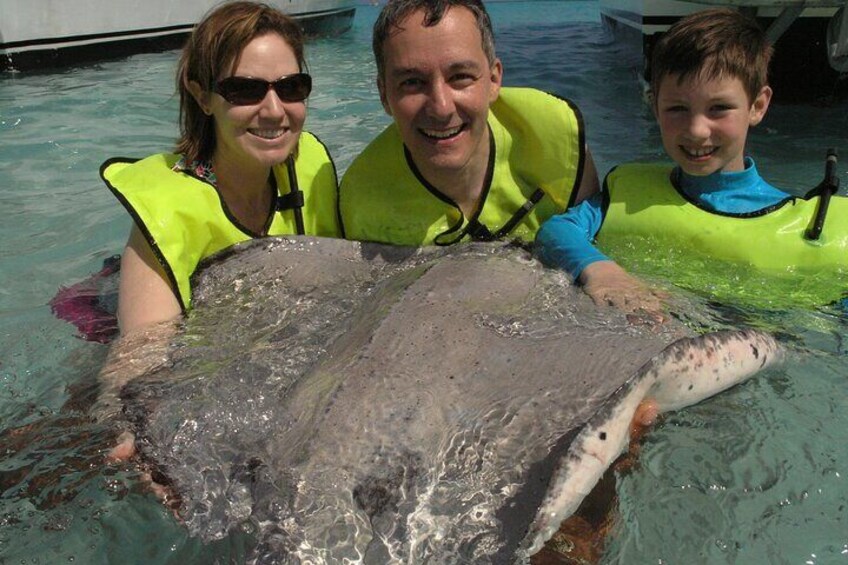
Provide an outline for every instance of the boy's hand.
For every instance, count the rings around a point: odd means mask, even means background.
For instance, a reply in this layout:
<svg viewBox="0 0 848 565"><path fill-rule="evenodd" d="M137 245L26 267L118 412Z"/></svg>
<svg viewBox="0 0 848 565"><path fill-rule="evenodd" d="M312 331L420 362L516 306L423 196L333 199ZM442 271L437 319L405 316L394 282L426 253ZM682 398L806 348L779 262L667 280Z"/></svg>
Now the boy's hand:
<svg viewBox="0 0 848 565"><path fill-rule="evenodd" d="M663 292L650 288L647 284L629 274L614 261L599 261L589 265L583 270L578 279L583 289L598 306L612 306L628 312L634 312L640 310L659 316L659 321L663 320L662 311L662 301L665 297Z"/></svg>

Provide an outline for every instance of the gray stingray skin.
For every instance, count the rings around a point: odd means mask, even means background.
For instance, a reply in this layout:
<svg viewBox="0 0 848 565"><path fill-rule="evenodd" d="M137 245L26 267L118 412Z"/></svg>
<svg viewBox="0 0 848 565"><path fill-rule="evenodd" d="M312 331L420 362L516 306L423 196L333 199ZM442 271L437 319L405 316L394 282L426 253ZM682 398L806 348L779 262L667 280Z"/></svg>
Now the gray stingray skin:
<svg viewBox="0 0 848 565"><path fill-rule="evenodd" d="M182 499L180 514L191 532L211 541L237 528L250 528L259 540L253 560L260 563L355 562L505 563L526 561L572 512L627 444L628 425L640 399L656 397L662 410L687 406L731 386L782 356L772 337L755 331L727 332L696 337L674 322L658 329L633 324L621 312L598 308L560 272L542 268L526 251L504 244L480 244L420 250L307 237L268 239L241 246L204 270L195 281L195 308L176 344L169 367L130 383L124 390L125 410L134 424L143 455L160 469Z"/></svg>

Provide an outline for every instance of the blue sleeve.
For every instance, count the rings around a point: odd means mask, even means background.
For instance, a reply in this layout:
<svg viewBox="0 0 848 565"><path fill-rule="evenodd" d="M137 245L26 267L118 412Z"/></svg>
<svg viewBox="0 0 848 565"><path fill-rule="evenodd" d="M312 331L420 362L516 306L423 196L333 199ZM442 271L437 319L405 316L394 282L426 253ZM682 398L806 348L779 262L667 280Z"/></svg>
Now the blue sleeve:
<svg viewBox="0 0 848 565"><path fill-rule="evenodd" d="M553 216L542 225L536 235L536 253L540 260L547 266L566 270L575 280L588 265L598 261L609 259L595 248L592 242L600 228L603 220L601 194L599 193L561 214Z"/></svg>

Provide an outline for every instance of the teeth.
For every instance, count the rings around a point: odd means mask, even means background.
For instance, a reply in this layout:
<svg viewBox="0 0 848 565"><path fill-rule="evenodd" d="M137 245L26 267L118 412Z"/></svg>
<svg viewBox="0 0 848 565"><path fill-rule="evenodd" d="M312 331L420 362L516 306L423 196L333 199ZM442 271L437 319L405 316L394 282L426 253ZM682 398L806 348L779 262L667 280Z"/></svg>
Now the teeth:
<svg viewBox="0 0 848 565"><path fill-rule="evenodd" d="M695 149L683 148L685 152L694 157L701 157L709 155L713 153L717 149L713 147L714 148Z"/></svg>
<svg viewBox="0 0 848 565"><path fill-rule="evenodd" d="M462 127L461 125L454 128L447 130L436 130L422 129L422 132L427 136L439 139L446 139L455 136L461 131Z"/></svg>
<svg viewBox="0 0 848 565"><path fill-rule="evenodd" d="M266 139L274 139L284 134L286 130L284 129L250 129L250 133L258 137Z"/></svg>

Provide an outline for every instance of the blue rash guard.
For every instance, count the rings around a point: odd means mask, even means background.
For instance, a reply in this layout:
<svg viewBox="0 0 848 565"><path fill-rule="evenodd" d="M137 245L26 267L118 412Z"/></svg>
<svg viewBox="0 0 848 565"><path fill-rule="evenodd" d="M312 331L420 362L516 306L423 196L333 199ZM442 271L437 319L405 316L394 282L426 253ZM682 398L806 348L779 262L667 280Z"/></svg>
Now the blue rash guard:
<svg viewBox="0 0 848 565"><path fill-rule="evenodd" d="M587 266L595 262L609 259L594 246L593 242L601 228L603 220L602 194L598 193L563 213L552 217L541 226L535 238L538 257L548 266L563 269L576 279ZM745 157L745 170L737 172L718 172L702 177L689 175L676 168L675 173L681 189L690 200L698 203L702 208L719 213L741 214L753 212L775 205L791 195L768 184L759 174L752 158Z"/></svg>

